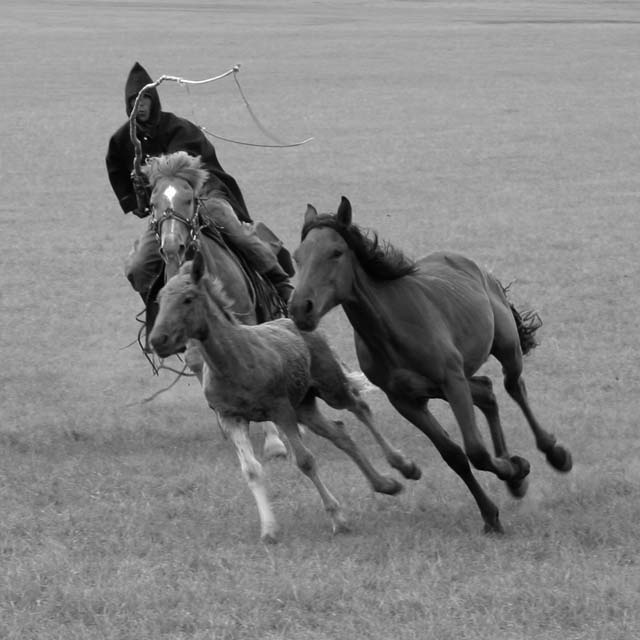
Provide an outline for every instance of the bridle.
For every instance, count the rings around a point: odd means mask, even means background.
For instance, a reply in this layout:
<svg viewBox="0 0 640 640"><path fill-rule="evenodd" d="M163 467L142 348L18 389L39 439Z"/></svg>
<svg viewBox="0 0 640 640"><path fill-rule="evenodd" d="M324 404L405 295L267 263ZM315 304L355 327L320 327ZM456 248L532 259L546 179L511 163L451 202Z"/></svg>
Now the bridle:
<svg viewBox="0 0 640 640"><path fill-rule="evenodd" d="M163 224L170 220L175 220L185 225L189 232L189 236L190 240L188 248L197 243L201 229L207 225L201 221L200 210L203 200L197 197L195 209L192 216L188 218L180 213L170 206L167 207L158 214L158 210L156 205L151 204L151 212L150 225L154 231L158 243L160 243Z"/></svg>

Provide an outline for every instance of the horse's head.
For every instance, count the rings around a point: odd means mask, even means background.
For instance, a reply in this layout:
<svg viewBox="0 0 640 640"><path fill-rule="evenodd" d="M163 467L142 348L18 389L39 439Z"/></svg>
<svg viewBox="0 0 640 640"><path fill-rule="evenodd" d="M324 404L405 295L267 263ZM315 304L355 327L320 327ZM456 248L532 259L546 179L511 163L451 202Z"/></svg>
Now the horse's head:
<svg viewBox="0 0 640 640"><path fill-rule="evenodd" d="M297 284L289 304L289 314L301 330L312 330L316 328L321 318L331 309L345 300L352 288L353 280L353 266L351 260L351 252L343 233L351 226L351 206L347 198L343 197L336 215L319 214L311 204L307 206L302 233L301 243L294 253L294 259L297 265Z"/></svg>
<svg viewBox="0 0 640 640"><path fill-rule="evenodd" d="M201 281L206 272L202 253L196 252L194 260L184 263L175 275L169 279L158 295L159 310L152 330L149 336L149 341L156 353L163 358L182 352L191 338L201 340L207 339L208 325L206 319L206 292Z"/></svg>
<svg viewBox="0 0 640 640"><path fill-rule="evenodd" d="M177 273L198 233L198 196L202 187L208 176L207 170L202 169L199 157L193 157L182 151L168 155L151 158L143 169L148 178L152 190L150 200L152 215L152 222L155 223L160 245L160 253L165 263L166 279L170 278Z"/></svg>

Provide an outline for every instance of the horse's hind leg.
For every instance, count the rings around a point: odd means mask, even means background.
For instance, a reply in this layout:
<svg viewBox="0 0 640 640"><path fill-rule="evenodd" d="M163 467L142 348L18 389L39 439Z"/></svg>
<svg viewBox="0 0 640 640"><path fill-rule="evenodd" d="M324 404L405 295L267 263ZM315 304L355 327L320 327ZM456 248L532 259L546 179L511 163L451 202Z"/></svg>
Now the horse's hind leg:
<svg viewBox="0 0 640 640"><path fill-rule="evenodd" d="M240 419L219 416L219 421L223 429L228 435L234 446L240 462L242 472L255 499L259 514L261 526L261 540L266 543L276 543L278 538L278 526L268 498L264 480L264 473L261 465L255 457L249 436L249 427L248 422Z"/></svg>
<svg viewBox="0 0 640 640"><path fill-rule="evenodd" d="M328 420L319 412L315 398L310 394L296 410L299 422L306 426L315 433L329 440L348 455L357 465L370 483L373 489L377 492L393 495L403 490L402 484L390 477L378 473L364 454L342 426Z"/></svg>
<svg viewBox="0 0 640 640"><path fill-rule="evenodd" d="M418 466L390 443L376 426L370 408L366 402L359 394L357 382L346 373L334 355L330 347L320 334L313 332L304 336L312 354L311 370L315 393L331 407L339 410L346 409L355 415L368 429L382 450L388 463L408 479L417 480L421 477L421 471Z"/></svg>
<svg viewBox="0 0 640 640"><path fill-rule="evenodd" d="M315 485L319 493L326 511L329 513L332 521L333 533L349 532L349 526L338 501L331 493L322 480L319 475L316 461L313 455L304 445L301 439L297 422L299 418L291 407L279 410L280 418L278 422L282 427L286 434L294 454L298 467Z"/></svg>
<svg viewBox="0 0 640 640"><path fill-rule="evenodd" d="M485 376L475 376L469 379L469 385L474 403L482 412L487 420L496 456L508 459L510 458L499 415L498 405L494 394L491 380ZM528 478L526 477L506 482L508 488L514 497L521 498L526 494L528 487ZM521 464L528 466L528 462L518 457Z"/></svg>
<svg viewBox="0 0 640 640"><path fill-rule="evenodd" d="M530 407L524 381L522 377L523 363L523 358L516 327L513 318L511 310L506 306L498 311L494 308L495 324L495 336L492 354L498 359L502 366L504 379L504 386L507 392L518 405L522 411L535 437L537 448L545 454L548 462L558 471L567 472L572 468L572 458L570 452L564 447L556 443L556 437L542 428L538 422Z"/></svg>
<svg viewBox="0 0 640 640"><path fill-rule="evenodd" d="M545 454L548 462L558 471L567 472L572 469L572 458L569 450L556 442L556 437L542 428L530 408L528 400L524 381L520 375L511 372L504 366L504 387L521 409L534 434L537 448Z"/></svg>
<svg viewBox="0 0 640 640"><path fill-rule="evenodd" d="M417 480L422 476L421 471L415 462L405 456L399 449L395 448L376 426L368 403L351 390L344 390L348 392L337 396L324 394L322 399L335 409L346 409L355 415L368 429L382 450L389 465L399 471L406 479Z"/></svg>

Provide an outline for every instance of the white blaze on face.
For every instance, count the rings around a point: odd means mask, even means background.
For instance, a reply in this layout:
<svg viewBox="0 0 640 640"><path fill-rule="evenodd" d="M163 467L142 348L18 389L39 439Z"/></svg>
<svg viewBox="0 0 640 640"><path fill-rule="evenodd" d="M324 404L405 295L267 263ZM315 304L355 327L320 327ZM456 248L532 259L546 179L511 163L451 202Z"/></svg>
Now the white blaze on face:
<svg viewBox="0 0 640 640"><path fill-rule="evenodd" d="M169 202L171 207L173 208L174 202L173 204L173 200L177 193L177 189L172 185L168 185L170 186L167 186L163 193L163 194L167 199Z"/></svg>
<svg viewBox="0 0 640 640"><path fill-rule="evenodd" d="M161 237L161 251L164 256L170 253L178 257L180 245L177 233L177 225L176 220L171 217L167 220L169 227L163 226ZM174 199L178 192L174 186L170 185L165 188L162 194L166 199L168 203L166 210L174 210ZM165 256L165 261L168 259ZM180 263L178 258L178 264Z"/></svg>

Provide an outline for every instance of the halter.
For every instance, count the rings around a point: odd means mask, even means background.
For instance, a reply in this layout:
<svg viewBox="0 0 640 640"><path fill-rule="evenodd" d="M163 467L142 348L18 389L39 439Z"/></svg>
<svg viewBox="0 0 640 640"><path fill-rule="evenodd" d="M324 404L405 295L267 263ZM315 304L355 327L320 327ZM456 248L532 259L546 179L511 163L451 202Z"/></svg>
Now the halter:
<svg viewBox="0 0 640 640"><path fill-rule="evenodd" d="M152 210L150 224L154 231L157 241L160 242L162 225L168 220L173 219L182 223L188 228L190 237L190 246L197 242L201 229L206 225L201 222L200 207L203 201L201 198L196 198L197 203L193 214L191 218L187 218L177 212L170 206L164 209L159 216L156 215L157 210L154 204L151 208Z"/></svg>

